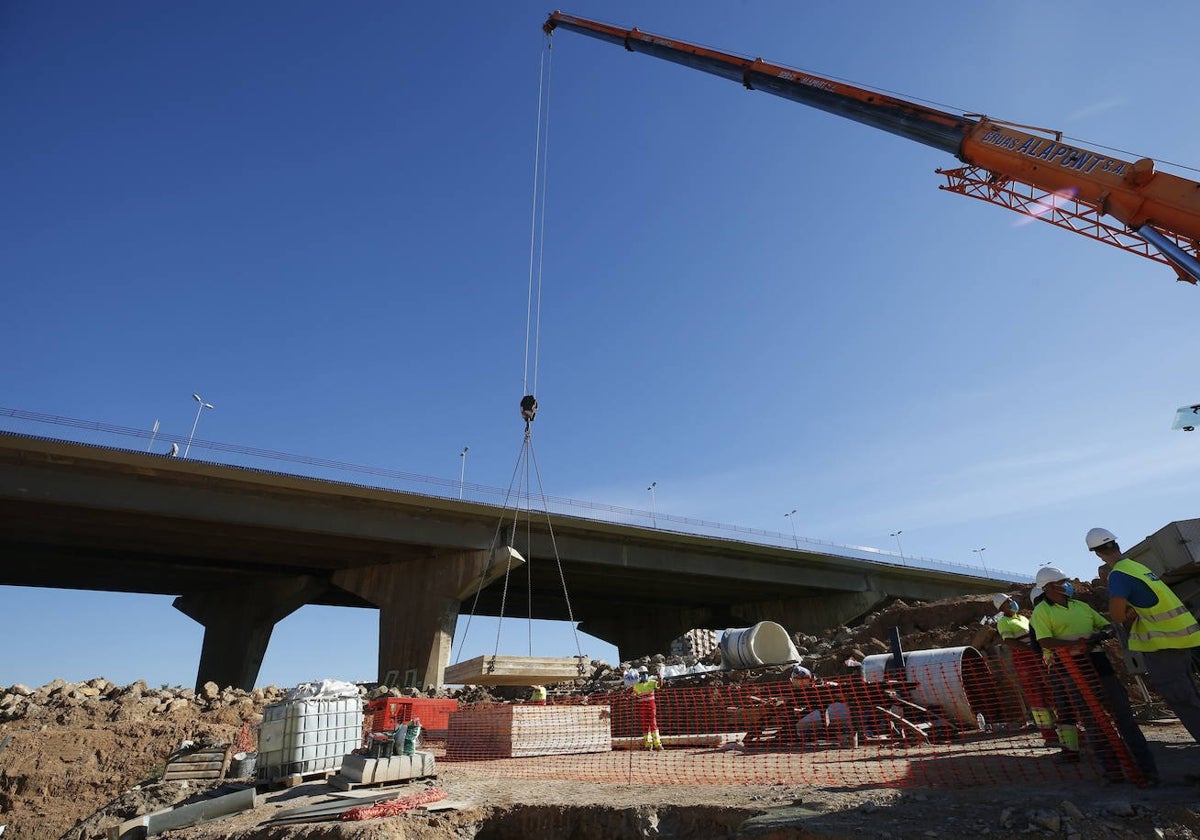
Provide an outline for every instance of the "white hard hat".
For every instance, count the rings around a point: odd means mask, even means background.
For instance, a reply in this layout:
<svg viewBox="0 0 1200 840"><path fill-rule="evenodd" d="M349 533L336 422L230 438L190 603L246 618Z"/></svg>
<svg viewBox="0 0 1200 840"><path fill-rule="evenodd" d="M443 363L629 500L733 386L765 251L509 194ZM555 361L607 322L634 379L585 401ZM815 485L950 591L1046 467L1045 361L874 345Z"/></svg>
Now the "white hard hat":
<svg viewBox="0 0 1200 840"><path fill-rule="evenodd" d="M1050 566L1039 568L1035 576L1035 582L1037 586L1043 588L1050 583L1066 580L1068 576L1064 571L1056 567Z"/></svg>
<svg viewBox="0 0 1200 840"><path fill-rule="evenodd" d="M1009 595L1002 593L998 593L992 596L992 601L993 605L996 609L1000 609L1004 605L1008 603L1011 599Z"/></svg>
<svg viewBox="0 0 1200 840"><path fill-rule="evenodd" d="M1104 528L1092 528L1087 532L1086 539L1086 543L1089 550L1094 550L1107 543L1117 541L1116 535Z"/></svg>
<svg viewBox="0 0 1200 840"><path fill-rule="evenodd" d="M1031 605L1036 606L1038 600L1044 597L1044 592L1041 586L1034 586L1029 593Z"/></svg>

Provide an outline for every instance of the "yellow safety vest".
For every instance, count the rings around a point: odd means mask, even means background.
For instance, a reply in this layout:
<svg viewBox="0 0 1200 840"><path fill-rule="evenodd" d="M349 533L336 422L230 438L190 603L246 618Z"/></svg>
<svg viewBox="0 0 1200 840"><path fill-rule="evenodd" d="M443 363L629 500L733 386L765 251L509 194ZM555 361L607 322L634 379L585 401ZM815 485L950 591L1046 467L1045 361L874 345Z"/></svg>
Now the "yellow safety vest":
<svg viewBox="0 0 1200 840"><path fill-rule="evenodd" d="M652 699L658 684L654 678L634 683L633 690L635 698L639 700Z"/></svg>
<svg viewBox="0 0 1200 840"><path fill-rule="evenodd" d="M1029 619L1019 614L1012 616L1001 616L997 621L997 629L1002 639L1028 640L1030 628Z"/></svg>
<svg viewBox="0 0 1200 840"><path fill-rule="evenodd" d="M1200 626L1193 615L1169 587L1159 579L1153 571L1138 562L1123 558L1111 568L1115 571L1120 572L1142 581L1152 590L1157 598L1157 603L1150 607L1135 607L1130 604L1136 615L1129 637L1130 650L1147 651L1200 647Z"/></svg>

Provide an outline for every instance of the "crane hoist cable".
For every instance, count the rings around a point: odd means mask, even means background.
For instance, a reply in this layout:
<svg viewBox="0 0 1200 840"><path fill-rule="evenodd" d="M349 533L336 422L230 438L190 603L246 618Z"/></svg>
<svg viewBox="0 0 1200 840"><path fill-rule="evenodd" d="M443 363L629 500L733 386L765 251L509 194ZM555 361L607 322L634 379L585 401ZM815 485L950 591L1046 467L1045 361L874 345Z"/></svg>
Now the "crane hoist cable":
<svg viewBox="0 0 1200 840"><path fill-rule="evenodd" d="M536 127L524 360L520 414L524 424L523 440L505 498L504 511L497 522L487 560L483 565L464 633L464 642L489 573L503 548L505 565L492 663L498 655L514 558L512 548L517 542L524 512L523 536L528 612L527 622L529 655L532 656L533 589L532 584L534 500L540 502L574 641L581 674L583 666L580 643L565 577L549 512L549 503L543 488L541 474L533 447L532 426L539 408L536 396L539 358L546 205L546 180L548 155L551 52L551 43L548 37L539 68L537 123Z"/></svg>

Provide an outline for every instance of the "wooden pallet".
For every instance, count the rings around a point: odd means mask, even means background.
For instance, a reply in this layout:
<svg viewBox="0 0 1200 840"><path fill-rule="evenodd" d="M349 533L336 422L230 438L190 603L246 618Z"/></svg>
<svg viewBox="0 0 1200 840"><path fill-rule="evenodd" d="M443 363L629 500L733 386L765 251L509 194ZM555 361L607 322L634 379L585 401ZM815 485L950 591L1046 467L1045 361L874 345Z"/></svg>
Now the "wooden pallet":
<svg viewBox="0 0 1200 840"><path fill-rule="evenodd" d="M437 779L437 773L432 775L372 782L353 782L339 775L334 775L328 779L328 785L336 790L346 792L367 789L376 789L408 785L416 782Z"/></svg>
<svg viewBox="0 0 1200 840"><path fill-rule="evenodd" d="M315 771L307 773L293 773L258 781L258 785L266 785L275 790L294 787L309 781L327 780L338 771L328 770Z"/></svg>
<svg viewBox="0 0 1200 840"><path fill-rule="evenodd" d="M481 656L446 668L444 678L446 684L501 686L526 686L550 684L580 679L584 673L579 669L582 664L585 673L589 661L587 657L527 657L499 656Z"/></svg>
<svg viewBox="0 0 1200 840"><path fill-rule="evenodd" d="M230 747L222 747L178 752L168 758L162 777L162 781L183 780L219 780L224 778L228 770L231 757Z"/></svg>

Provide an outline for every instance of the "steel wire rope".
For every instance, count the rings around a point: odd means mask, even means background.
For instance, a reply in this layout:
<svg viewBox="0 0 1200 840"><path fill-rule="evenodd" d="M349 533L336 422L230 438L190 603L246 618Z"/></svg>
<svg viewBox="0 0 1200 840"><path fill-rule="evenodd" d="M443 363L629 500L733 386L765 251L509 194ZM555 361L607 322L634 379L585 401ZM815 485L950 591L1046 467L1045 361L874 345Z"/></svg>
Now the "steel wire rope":
<svg viewBox="0 0 1200 840"><path fill-rule="evenodd" d="M532 459L532 440L528 437L525 450L526 454L524 476L524 483L529 501L525 523L525 541L526 551L525 555L526 563L525 567L527 588L527 648L529 657L533 657L532 637L533 606L532 593L533 561L532 538L532 498L530 494L532 489L529 479L529 466ZM536 384L536 365L534 379Z"/></svg>
<svg viewBox="0 0 1200 840"><path fill-rule="evenodd" d="M553 553L563 592L564 600L575 643L577 657L582 660L582 651L579 643L578 630L575 622L568 589L562 567L561 559L557 550L556 539L552 523L547 516L547 525ZM537 478L539 491L543 488L540 471L532 445L529 446L529 455L534 467L534 473ZM543 493L543 508L546 507Z"/></svg>
<svg viewBox="0 0 1200 840"><path fill-rule="evenodd" d="M493 655L493 661L499 654L499 648L505 612L512 565L512 553L508 552L498 619L496 629L496 640ZM514 473L514 478L519 474L522 464L526 465L526 475L528 470L527 463L528 459L527 454L530 444L530 433L527 422L526 430L518 460ZM519 487L514 507L513 524L510 532L509 545L515 542L520 515L521 493L522 483ZM529 556L525 560L527 569L530 562Z"/></svg>
<svg viewBox="0 0 1200 840"><path fill-rule="evenodd" d="M463 633L462 643L458 647L455 663L460 661L463 648L468 637L471 623L476 611L485 580L496 551L500 544L500 537L505 524L509 501L512 497L514 484L516 484L520 468L524 455L524 442L507 489L487 557L482 564L475 594ZM507 563L511 566L511 553L507 558ZM507 586L507 580L508 572L506 567L505 586ZM517 491L519 505L520 487ZM503 614L503 599L501 611ZM500 619L502 623L502 614Z"/></svg>
<svg viewBox="0 0 1200 840"><path fill-rule="evenodd" d="M543 298L545 223L546 216L550 112L550 83L552 75L552 43L548 36L539 66L537 122L535 133L534 170L524 353L523 390L528 400L537 393L540 355L541 306ZM532 464L538 483L538 490L551 539L551 544L575 638L577 654L580 648L553 530L540 473L533 450L531 425L536 413L536 399L532 400L530 413L526 415L522 448L515 472L522 472L514 507L514 520L511 543L516 541L521 513L521 500L525 499L525 569L527 581L527 647L532 658L532 631L533 611L532 578L533 551L532 547L533 491L530 470ZM507 603L511 569L510 553L501 595L500 614L497 623L494 657L498 655ZM530 390L530 341L533 345L532 364L532 390ZM536 299L534 290L536 277Z"/></svg>
<svg viewBox="0 0 1200 840"><path fill-rule="evenodd" d="M538 232L538 202L541 170L542 128L542 118L543 102L547 99L544 83L546 72L546 57L548 50L543 50L540 55L538 81L538 100L535 133L535 144L532 193L526 321L526 329L522 385L524 393L528 393L530 339L533 304L534 266Z"/></svg>
<svg viewBox="0 0 1200 840"><path fill-rule="evenodd" d="M540 332L543 279L545 228L545 219L547 199L548 167L550 127L550 99L552 75L552 40L547 36L544 54L547 58L544 63L546 68L545 97L546 106L541 169L541 197L540 220L538 230L537 301L534 339L533 390L525 393L537 394L538 390L538 378L540 354ZM541 98L539 95L539 111Z"/></svg>

